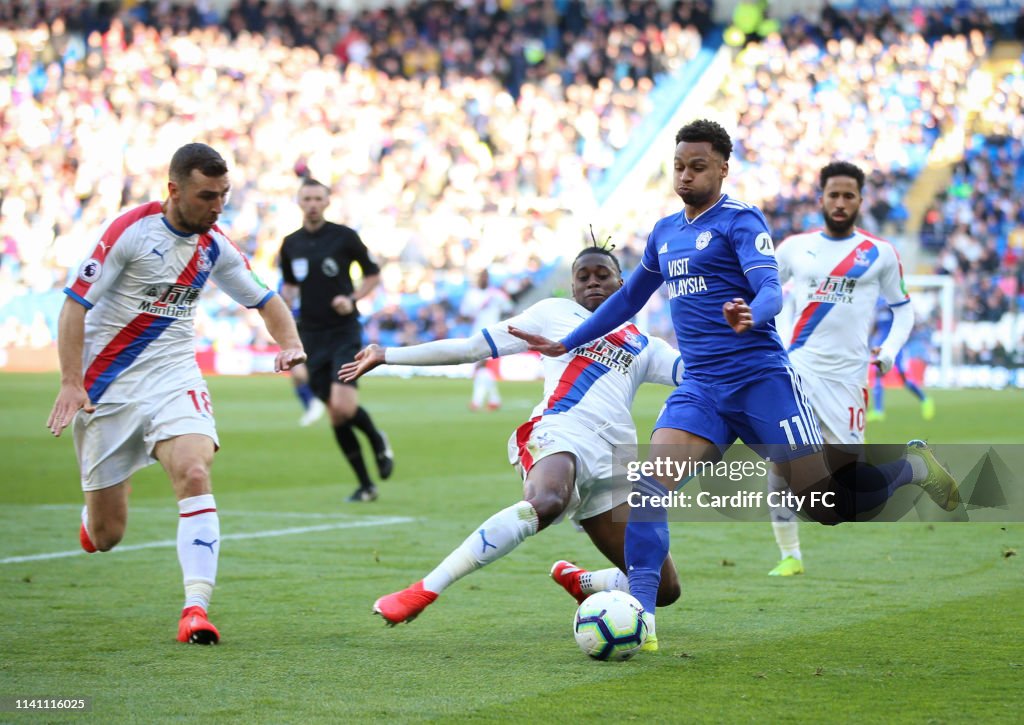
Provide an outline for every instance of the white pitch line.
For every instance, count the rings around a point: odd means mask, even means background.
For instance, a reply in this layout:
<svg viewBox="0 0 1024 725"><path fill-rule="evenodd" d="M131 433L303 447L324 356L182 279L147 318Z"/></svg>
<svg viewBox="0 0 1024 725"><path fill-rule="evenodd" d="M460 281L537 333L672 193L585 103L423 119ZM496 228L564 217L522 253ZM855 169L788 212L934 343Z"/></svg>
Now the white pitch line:
<svg viewBox="0 0 1024 725"><path fill-rule="evenodd" d="M417 520L411 517L399 517L379 517L356 521L338 522L312 526L221 535L221 540L238 540L268 538L340 529L370 527L412 522ZM49 553L10 557L0 559L0 564L9 564L71 557L85 554L85 550L77 549ZM163 540L115 547L110 552L123 552L147 549L177 547L177 540Z"/></svg>
<svg viewBox="0 0 1024 725"><path fill-rule="evenodd" d="M336 513L296 512L254 511L241 511L227 508L218 512L221 517L234 517L238 516L253 517L295 518L300 519L352 519L357 517L348 514ZM172 514L177 515L177 511L171 507L130 506L129 513L149 513ZM31 506L31 508L50 511L69 510L81 511L82 504L44 504Z"/></svg>

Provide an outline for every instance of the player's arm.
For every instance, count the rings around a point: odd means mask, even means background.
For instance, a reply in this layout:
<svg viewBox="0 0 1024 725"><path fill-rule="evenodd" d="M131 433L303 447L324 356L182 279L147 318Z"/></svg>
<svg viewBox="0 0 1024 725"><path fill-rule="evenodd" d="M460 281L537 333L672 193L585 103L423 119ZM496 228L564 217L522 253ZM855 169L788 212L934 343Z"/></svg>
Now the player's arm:
<svg viewBox="0 0 1024 725"><path fill-rule="evenodd" d="M898 353L908 340L913 328L915 316L905 285L902 272L902 265L894 248L890 248L892 255L883 273L881 294L893 312L892 323L888 333L880 346L872 349L872 363L876 365L881 373L885 374L891 368Z"/></svg>
<svg viewBox="0 0 1024 725"><path fill-rule="evenodd" d="M653 293L661 286L663 279L660 271L655 272L642 264L634 270L624 285L612 295L585 321L560 341L553 341L543 336L509 325L508 332L529 344L528 349L539 352L545 356L558 357L573 349L605 335L633 317L644 305Z"/></svg>
<svg viewBox="0 0 1024 725"><path fill-rule="evenodd" d="M650 342L649 363L644 378L644 382L659 384L675 387L681 383L683 378L684 366L679 352L661 338L651 337Z"/></svg>
<svg viewBox="0 0 1024 725"><path fill-rule="evenodd" d="M306 361L306 356L289 307L277 294L268 299L258 309L268 332L281 349L275 357L275 372L285 371Z"/></svg>
<svg viewBox="0 0 1024 725"><path fill-rule="evenodd" d="M342 366L338 372L338 379L343 382L351 382L379 366L385 364L430 366L476 362L491 356L491 350L482 332L467 338L454 338L434 341L413 346L394 348L387 348L372 344L357 353L354 360Z"/></svg>
<svg viewBox="0 0 1024 725"><path fill-rule="evenodd" d="M741 298L735 298L723 305L723 313L728 324L738 334L768 324L781 311L783 298L773 241L763 216L759 210L751 209L736 215L730 233L741 269L755 295L749 304Z"/></svg>
<svg viewBox="0 0 1024 725"><path fill-rule="evenodd" d="M58 437L80 408L90 413L95 409L88 397L84 382L83 357L85 334L85 315L115 284L137 245L138 241L134 226L118 233L111 231L111 225L106 225L89 258L80 265L76 276L64 290L67 297L62 307L58 323L58 354L61 371L61 386L46 426Z"/></svg>
<svg viewBox="0 0 1024 725"><path fill-rule="evenodd" d="M753 300L748 304L741 298L735 298L723 306L723 313L730 327L739 334L751 329L762 326L776 317L783 308L783 294L775 268L760 267L749 271L745 275L755 293Z"/></svg>
<svg viewBox="0 0 1024 725"><path fill-rule="evenodd" d="M58 436L69 423L80 408L91 414L94 410L84 386L83 362L85 306L68 296L61 310L58 325L58 353L61 372L61 384L59 392L47 422L47 426L54 436Z"/></svg>
<svg viewBox="0 0 1024 725"><path fill-rule="evenodd" d="M351 295L337 295L332 300L332 306L339 315L346 315L355 311L357 301L368 296L380 284L380 268L370 257L368 249L356 232L352 231L349 243L352 248L354 259L361 269L363 276L359 286Z"/></svg>
<svg viewBox="0 0 1024 725"><path fill-rule="evenodd" d="M527 350L527 343L510 333L512 327L538 334L544 330L554 311L553 306L560 302L545 299L510 319L479 331L470 337L440 340L399 348L386 348L372 344L357 354L354 361L346 364L339 370L338 377L343 382L350 382L382 364L421 365L428 366L477 362L490 357L495 358Z"/></svg>

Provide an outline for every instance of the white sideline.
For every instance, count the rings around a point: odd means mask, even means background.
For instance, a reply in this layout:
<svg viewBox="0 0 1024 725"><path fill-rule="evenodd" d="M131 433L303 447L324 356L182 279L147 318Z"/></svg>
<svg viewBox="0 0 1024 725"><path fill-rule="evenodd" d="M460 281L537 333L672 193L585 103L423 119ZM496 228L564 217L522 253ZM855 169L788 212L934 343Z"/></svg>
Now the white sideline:
<svg viewBox="0 0 1024 725"><path fill-rule="evenodd" d="M242 516L249 518L260 517L307 519L328 519L351 518L349 515L340 513L294 512L259 511L241 511L233 509L226 509L219 512L219 516L232 518ZM176 512L176 508L172 505L163 507L157 506L131 506L129 513L147 513L172 514ZM70 510L81 511L83 504L77 503L73 504L46 504L32 505L31 508L42 510Z"/></svg>
<svg viewBox="0 0 1024 725"><path fill-rule="evenodd" d="M268 538L342 529L409 523L417 520L411 517L392 516L394 517L376 517L355 521L338 522L312 526L230 534L223 534L220 540L238 540ZM0 564L9 564L63 558L87 554L84 550L80 549L12 557L0 559ZM162 540L116 547L107 553L134 551L155 548L168 548L177 546L176 540Z"/></svg>

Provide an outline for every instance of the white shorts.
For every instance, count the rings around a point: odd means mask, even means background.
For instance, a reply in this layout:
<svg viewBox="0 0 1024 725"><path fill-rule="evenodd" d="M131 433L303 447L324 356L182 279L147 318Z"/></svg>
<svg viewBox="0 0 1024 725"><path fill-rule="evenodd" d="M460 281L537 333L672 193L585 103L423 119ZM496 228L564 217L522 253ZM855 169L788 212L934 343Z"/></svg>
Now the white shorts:
<svg viewBox="0 0 1024 725"><path fill-rule="evenodd" d="M576 460L576 473L573 492L569 505L553 524L567 518L579 522L603 513L626 501L631 488L622 475L613 476L615 458L619 458L619 466L630 454L626 451L617 451L613 445L588 428L573 423L562 416L555 415L536 418L523 424L513 433L508 442L508 454L510 463L517 468L524 479L536 462L552 454L565 452L573 455Z"/></svg>
<svg viewBox="0 0 1024 725"><path fill-rule="evenodd" d="M92 415L79 410L71 425L80 467L82 490L87 491L103 489L125 481L136 471L155 462L152 451L160 441L187 434L205 435L213 440L215 446L219 445L208 390L203 382L186 389L165 393L138 401L122 403L98 403Z"/></svg>
<svg viewBox="0 0 1024 725"><path fill-rule="evenodd" d="M793 365L800 376L803 390L818 421L825 443L835 445L861 445L864 441L864 431L867 402L867 389L861 386L828 379L808 374L800 370L799 366Z"/></svg>

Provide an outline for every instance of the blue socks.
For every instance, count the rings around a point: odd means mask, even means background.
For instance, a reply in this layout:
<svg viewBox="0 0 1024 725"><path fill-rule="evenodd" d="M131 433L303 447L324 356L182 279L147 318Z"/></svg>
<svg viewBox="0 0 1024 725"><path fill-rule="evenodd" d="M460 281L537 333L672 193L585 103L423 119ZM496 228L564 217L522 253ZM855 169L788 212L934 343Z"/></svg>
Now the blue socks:
<svg viewBox="0 0 1024 725"><path fill-rule="evenodd" d="M294 387L294 389L302 404L303 408L308 410L310 404L314 397L314 393L308 383Z"/></svg>
<svg viewBox="0 0 1024 725"><path fill-rule="evenodd" d="M654 615L663 564L669 553L670 538L666 508L658 503L653 503L646 497L667 495L668 491L654 479L643 477L632 490L640 495L639 505L631 507L625 535L625 556L630 592L641 604L644 610Z"/></svg>

